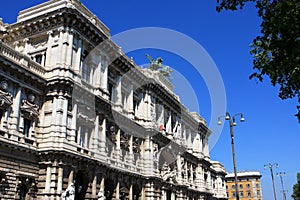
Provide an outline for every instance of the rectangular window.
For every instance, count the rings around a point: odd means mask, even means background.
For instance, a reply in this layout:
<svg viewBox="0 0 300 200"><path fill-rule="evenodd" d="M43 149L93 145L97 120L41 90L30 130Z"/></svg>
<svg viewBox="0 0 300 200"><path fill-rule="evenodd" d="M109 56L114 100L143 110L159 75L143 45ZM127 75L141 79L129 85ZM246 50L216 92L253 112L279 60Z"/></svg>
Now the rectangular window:
<svg viewBox="0 0 300 200"><path fill-rule="evenodd" d="M232 188L233 189L235 189L235 185L233 183Z"/></svg>
<svg viewBox="0 0 300 200"><path fill-rule="evenodd" d="M31 120L24 118L23 134L25 137L29 137L29 133L31 125Z"/></svg>
<svg viewBox="0 0 300 200"><path fill-rule="evenodd" d="M259 195L260 197L261 193L260 190L257 190L257 195Z"/></svg>
<svg viewBox="0 0 300 200"><path fill-rule="evenodd" d="M242 192L240 192L240 197L244 198L242 197L244 197L244 193Z"/></svg>
<svg viewBox="0 0 300 200"><path fill-rule="evenodd" d="M108 84L109 100L112 101L113 101L113 85L110 81Z"/></svg>
<svg viewBox="0 0 300 200"><path fill-rule="evenodd" d="M236 193L234 192L232 192L232 198L236 198Z"/></svg>
<svg viewBox="0 0 300 200"><path fill-rule="evenodd" d="M42 64L42 56L43 55L39 54L35 56L35 61L40 64Z"/></svg>
<svg viewBox="0 0 300 200"><path fill-rule="evenodd" d="M243 189L243 185L241 183L239 186L240 189Z"/></svg>
<svg viewBox="0 0 300 200"><path fill-rule="evenodd" d="M248 188L250 188L250 184L249 183L245 186Z"/></svg>
<svg viewBox="0 0 300 200"><path fill-rule="evenodd" d="M249 191L247 191L247 197L251 197L251 192Z"/></svg>

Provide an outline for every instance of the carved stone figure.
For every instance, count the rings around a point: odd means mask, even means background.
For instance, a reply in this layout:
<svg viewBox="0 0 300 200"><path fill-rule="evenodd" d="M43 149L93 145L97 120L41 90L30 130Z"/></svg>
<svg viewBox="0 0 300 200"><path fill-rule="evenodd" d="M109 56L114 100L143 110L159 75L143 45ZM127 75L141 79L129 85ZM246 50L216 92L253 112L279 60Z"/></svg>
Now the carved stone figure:
<svg viewBox="0 0 300 200"><path fill-rule="evenodd" d="M75 187L73 183L71 183L68 187L65 192L62 193L62 200L74 200L75 198Z"/></svg>
<svg viewBox="0 0 300 200"><path fill-rule="evenodd" d="M97 195L97 200L104 200L107 198L103 195L105 194L101 191L99 191Z"/></svg>
<svg viewBox="0 0 300 200"><path fill-rule="evenodd" d="M176 179L176 170L171 171L171 169L169 165L165 162L162 167L161 172L161 176L163 180L168 181L168 180L172 181L176 183L177 182Z"/></svg>

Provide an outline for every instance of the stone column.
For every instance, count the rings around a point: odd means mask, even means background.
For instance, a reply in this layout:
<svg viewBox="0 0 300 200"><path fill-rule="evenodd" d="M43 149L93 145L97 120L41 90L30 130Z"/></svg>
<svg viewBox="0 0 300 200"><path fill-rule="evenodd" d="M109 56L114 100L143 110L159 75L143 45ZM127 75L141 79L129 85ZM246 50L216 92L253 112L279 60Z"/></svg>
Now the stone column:
<svg viewBox="0 0 300 200"><path fill-rule="evenodd" d="M71 68L72 64L73 60L72 62L73 44L73 36L74 32L73 29L71 29L66 33L67 35L67 51L65 55L66 55L66 64L67 68Z"/></svg>
<svg viewBox="0 0 300 200"><path fill-rule="evenodd" d="M48 193L50 192L51 176L51 163L47 163L46 173L45 188L45 192Z"/></svg>
<svg viewBox="0 0 300 200"><path fill-rule="evenodd" d="M120 158L120 139L121 129L118 129L116 135L116 146L115 153L115 157L118 161Z"/></svg>
<svg viewBox="0 0 300 200"><path fill-rule="evenodd" d="M82 132L81 127L82 126L78 126L77 134L76 138L77 136L77 141L75 142L81 146L83 146L82 142L81 139L82 141L81 134L81 130Z"/></svg>
<svg viewBox="0 0 300 200"><path fill-rule="evenodd" d="M57 193L60 194L61 194L63 185L63 164L61 163L59 163L58 173L57 178L58 176L57 189Z"/></svg>
<svg viewBox="0 0 300 200"><path fill-rule="evenodd" d="M97 194L97 174L95 174L94 177L92 184L92 195L94 198Z"/></svg>
<svg viewBox="0 0 300 200"><path fill-rule="evenodd" d="M144 107L143 112L144 110L144 115L143 115L145 120L148 121L150 118L150 96L148 91L145 91L144 99L144 103L143 105Z"/></svg>
<svg viewBox="0 0 300 200"><path fill-rule="evenodd" d="M176 199L175 195L175 192L177 191L172 191L171 196L171 200L176 200L175 197Z"/></svg>
<svg viewBox="0 0 300 200"><path fill-rule="evenodd" d="M56 125L56 121L57 111L56 112L58 100L56 96L53 97L52 111L51 122L51 126Z"/></svg>
<svg viewBox="0 0 300 200"><path fill-rule="evenodd" d="M67 47L68 43L68 30L63 30L62 44L61 49L61 61L60 59L61 66L67 67L67 61L68 45Z"/></svg>
<svg viewBox="0 0 300 200"><path fill-rule="evenodd" d="M178 153L176 160L177 168L177 181L180 185L182 181L182 166L181 161L181 157Z"/></svg>
<svg viewBox="0 0 300 200"><path fill-rule="evenodd" d="M200 178L201 174L200 167L198 164L196 167L196 172L195 183L196 187L201 188L201 179Z"/></svg>
<svg viewBox="0 0 300 200"><path fill-rule="evenodd" d="M187 136L187 149L191 154L192 150L192 133L190 129L188 129L186 130Z"/></svg>
<svg viewBox="0 0 300 200"><path fill-rule="evenodd" d="M5 132L5 136L7 139L8 135L8 113L9 111L8 110L4 110L4 115L2 121L2 125L1 123L2 127L0 127L6 130Z"/></svg>
<svg viewBox="0 0 300 200"><path fill-rule="evenodd" d="M22 88L17 86L15 96L14 100L13 98L12 111L11 116L10 129L13 134L17 134L18 132L18 121L20 114L20 110L21 98Z"/></svg>
<svg viewBox="0 0 300 200"><path fill-rule="evenodd" d="M185 175L185 181L184 179L186 185L187 184L189 183L188 174L188 164L186 161L184 165Z"/></svg>
<svg viewBox="0 0 300 200"><path fill-rule="evenodd" d="M49 31L47 32L48 36L48 40L46 54L46 60L45 67L48 68L55 63L51 63L52 57L52 52L53 36L53 31Z"/></svg>
<svg viewBox="0 0 300 200"><path fill-rule="evenodd" d="M72 66L74 66L74 71L79 74L80 72L81 63L81 59L82 43L82 39L80 38L78 38L78 45L76 54L76 58L74 62L76 63Z"/></svg>
<svg viewBox="0 0 300 200"><path fill-rule="evenodd" d="M129 200L133 200L133 187L131 183L129 190Z"/></svg>
<svg viewBox="0 0 300 200"><path fill-rule="evenodd" d="M145 121L149 120L148 119L148 108L149 110L148 105L148 101L149 103L148 98L148 92L146 91L145 90L144 95L141 103L142 107L142 114L141 112L142 116L142 119Z"/></svg>
<svg viewBox="0 0 300 200"><path fill-rule="evenodd" d="M148 175L152 175L154 173L153 166L153 161L152 140L151 141L150 136L147 136L144 141L144 156L143 154L144 162L144 170L147 174Z"/></svg>
<svg viewBox="0 0 300 200"><path fill-rule="evenodd" d="M190 184L194 185L193 181L194 179L193 169L193 165L191 163L190 165L190 174L191 174L189 182L190 182Z"/></svg>
<svg viewBox="0 0 300 200"><path fill-rule="evenodd" d="M164 190L162 190L162 195L161 200L166 200L166 191Z"/></svg>
<svg viewBox="0 0 300 200"><path fill-rule="evenodd" d="M134 119L134 114L133 99L133 91L134 93L133 89L133 85L131 84L129 84L129 93L127 101L128 103L128 111L129 117L130 119Z"/></svg>
<svg viewBox="0 0 300 200"><path fill-rule="evenodd" d="M101 82L101 88L106 92L108 92L108 87L107 89L108 85L108 63L107 59L103 56L100 57L103 58L101 62L103 62L102 67Z"/></svg>
<svg viewBox="0 0 300 200"><path fill-rule="evenodd" d="M119 180L118 180L115 190L115 199L118 200L120 199L120 184Z"/></svg>
<svg viewBox="0 0 300 200"><path fill-rule="evenodd" d="M51 169L51 172L50 181L51 179L50 184L50 192L53 193L55 192L56 188L55 186L57 186L56 179L57 181L56 176L58 174L57 165L57 160L55 160Z"/></svg>
<svg viewBox="0 0 300 200"><path fill-rule="evenodd" d="M105 153L106 152L105 148L106 150L106 118L103 118L103 120L101 126L101 130L99 140L100 138L100 143L99 147L100 145L99 149L101 153Z"/></svg>
<svg viewBox="0 0 300 200"><path fill-rule="evenodd" d="M64 46L65 40L65 32L64 28L59 28L59 42L58 49L59 47L58 52L60 53L58 53L56 65L59 64L59 65L63 64L64 58L63 56L65 55L65 51L63 50L65 50Z"/></svg>
<svg viewBox="0 0 300 200"><path fill-rule="evenodd" d="M68 99L65 97L63 97L62 102L63 113L62 114L62 122L61 120L62 125L62 129L61 131L63 135L62 134L63 139L66 138L67 129L68 113Z"/></svg>
<svg viewBox="0 0 300 200"><path fill-rule="evenodd" d="M94 151L97 151L98 147L99 135L99 120L100 116L98 115L97 114L94 122L94 128L92 142L92 147Z"/></svg>
<svg viewBox="0 0 300 200"><path fill-rule="evenodd" d="M45 66L46 54L46 52L42 54L41 66Z"/></svg>
<svg viewBox="0 0 300 200"><path fill-rule="evenodd" d="M201 158L203 154L203 140L202 142L203 139L201 133L199 136L199 147L198 147L200 152Z"/></svg>
<svg viewBox="0 0 300 200"><path fill-rule="evenodd" d="M100 183L100 191L104 192L102 193L105 194L105 179L103 176Z"/></svg>
<svg viewBox="0 0 300 200"><path fill-rule="evenodd" d="M132 155L133 155L133 135L130 135L129 144L129 154Z"/></svg>
<svg viewBox="0 0 300 200"><path fill-rule="evenodd" d="M168 135L172 135L172 126L171 128L172 123L171 125L172 120L172 116L171 111L168 111L168 117L166 125L166 131Z"/></svg>
<svg viewBox="0 0 300 200"><path fill-rule="evenodd" d="M205 158L209 159L210 155L209 157L209 150L208 137L205 137L204 142L204 154Z"/></svg>
<svg viewBox="0 0 300 200"><path fill-rule="evenodd" d="M186 126L183 122L182 124L182 137L185 145L187 145L187 141L186 132Z"/></svg>
<svg viewBox="0 0 300 200"><path fill-rule="evenodd" d="M118 76L117 79L115 91L114 105L115 103L114 107L117 111L122 112L122 89L121 91L122 85L121 76Z"/></svg>
<svg viewBox="0 0 300 200"><path fill-rule="evenodd" d="M27 54L30 50L30 46L28 37L27 39L26 37L23 41L25 46L24 49L24 53Z"/></svg>
<svg viewBox="0 0 300 200"><path fill-rule="evenodd" d="M84 139L84 145L82 145L86 148L89 148L89 132L88 134L89 129L88 128L84 128L84 137L83 135Z"/></svg>
<svg viewBox="0 0 300 200"><path fill-rule="evenodd" d="M101 87L101 83L102 79L101 72L102 67L101 58L99 62L99 60L94 61L98 63L98 64L94 71L93 78L95 87L97 88ZM99 56L101 55L96 55Z"/></svg>
<svg viewBox="0 0 300 200"><path fill-rule="evenodd" d="M156 113L158 116L159 114L158 118L157 123L159 127L158 126L159 130L160 131L164 131L166 127L163 126L165 126L164 123L164 119L165 121L164 116L164 111L165 113L164 108L165 107L161 104L157 104L158 108L158 109L160 113Z"/></svg>
<svg viewBox="0 0 300 200"><path fill-rule="evenodd" d="M75 141L76 133L77 116L77 112L78 106L77 108L77 103L73 103L72 118L71 126L71 130L70 141L76 142L78 141ZM74 102L74 99L73 100Z"/></svg>
<svg viewBox="0 0 300 200"><path fill-rule="evenodd" d="M68 186L72 183L74 182L74 170L72 167L69 173L68 182Z"/></svg>

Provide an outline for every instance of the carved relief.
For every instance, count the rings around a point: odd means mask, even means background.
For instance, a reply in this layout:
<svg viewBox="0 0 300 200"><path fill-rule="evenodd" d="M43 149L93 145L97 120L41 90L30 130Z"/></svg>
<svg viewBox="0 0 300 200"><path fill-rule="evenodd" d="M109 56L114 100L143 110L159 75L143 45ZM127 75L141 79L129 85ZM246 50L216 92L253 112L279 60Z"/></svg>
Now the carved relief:
<svg viewBox="0 0 300 200"><path fill-rule="evenodd" d="M172 170L170 166L165 162L162 167L161 172L161 177L163 180L172 182L177 183L176 176L176 171L175 166L173 170Z"/></svg>
<svg viewBox="0 0 300 200"><path fill-rule="evenodd" d="M8 86L8 82L6 81L2 81L0 84L0 108L5 109L6 109L12 105L13 101L13 97L12 97L11 93L7 92Z"/></svg>
<svg viewBox="0 0 300 200"><path fill-rule="evenodd" d="M39 106L34 103L35 99L35 96L33 94L29 94L27 100L22 100L21 111L22 111L25 118L36 120L38 118L39 110Z"/></svg>

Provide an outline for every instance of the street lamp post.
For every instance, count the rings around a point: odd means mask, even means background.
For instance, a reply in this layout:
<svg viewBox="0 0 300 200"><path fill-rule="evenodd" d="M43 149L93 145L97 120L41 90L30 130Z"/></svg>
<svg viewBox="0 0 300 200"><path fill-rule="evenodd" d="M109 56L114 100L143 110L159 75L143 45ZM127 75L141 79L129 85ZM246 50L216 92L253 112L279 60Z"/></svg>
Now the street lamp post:
<svg viewBox="0 0 300 200"><path fill-rule="evenodd" d="M286 200L286 190L284 190L283 177L281 176L283 176L287 173L283 172L280 172L275 174L280 176L280 177L282 188L283 196L284 200Z"/></svg>
<svg viewBox="0 0 300 200"><path fill-rule="evenodd" d="M273 188L274 198L276 200L276 191L274 181L273 169L273 165L277 166L275 167L278 168L278 164L276 163L272 163L274 164L268 163L270 164L265 164L264 167L265 170L268 165L270 170L271 175Z"/></svg>
<svg viewBox="0 0 300 200"><path fill-rule="evenodd" d="M226 116L220 116L218 118L218 125L222 125L221 118L225 117L225 120L229 120L230 133L231 139L232 155L233 159L234 173L235 180L235 184L236 200L239 200L239 195L238 186L237 175L236 160L234 144L234 135L233 126L236 126L237 124L235 120L236 115L237 116L240 116L240 121L242 122L246 121L245 120L242 113L235 114L232 118L228 112L226 112Z"/></svg>

